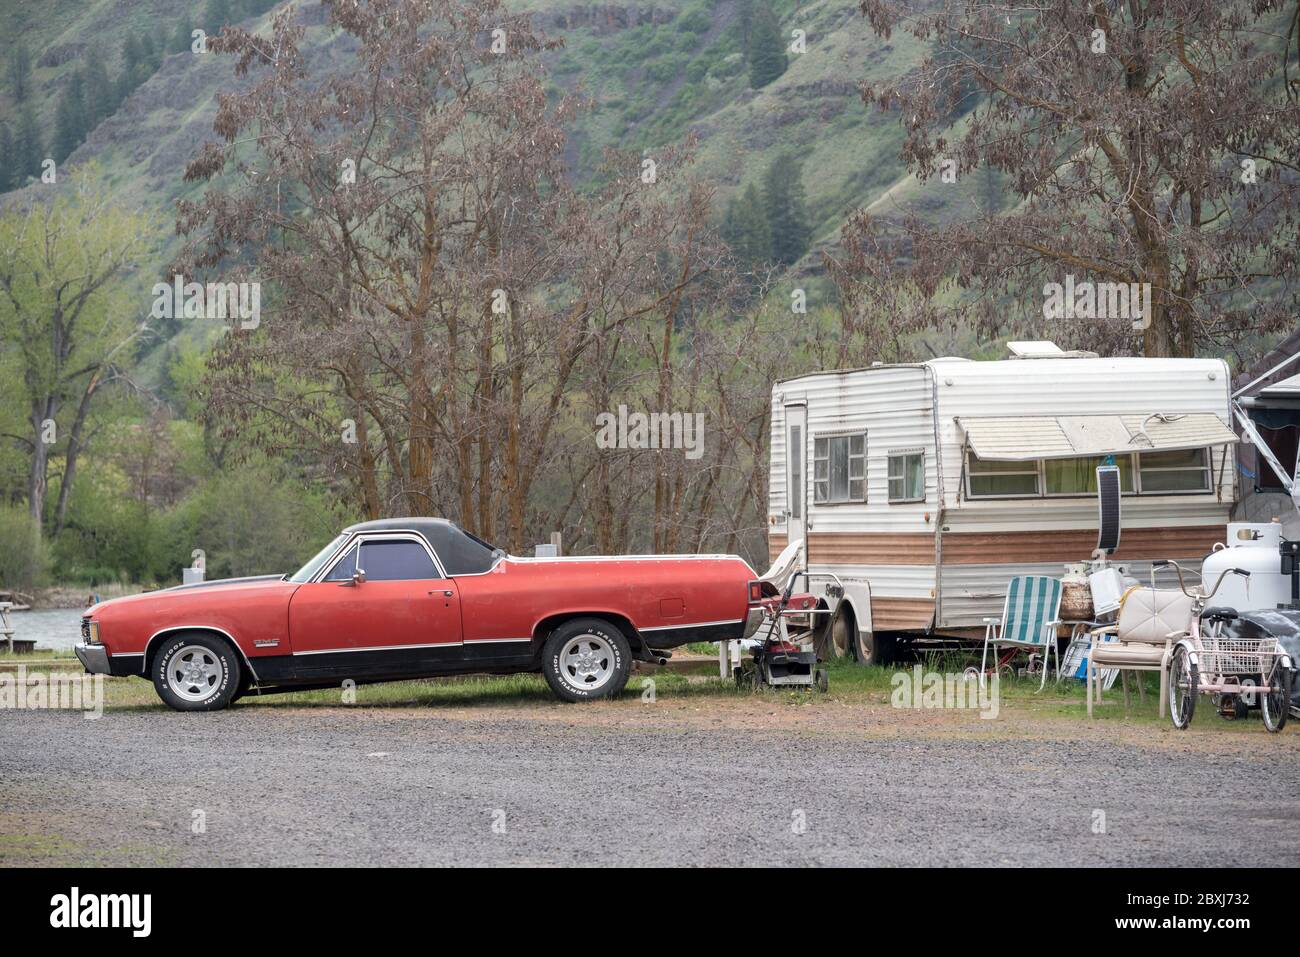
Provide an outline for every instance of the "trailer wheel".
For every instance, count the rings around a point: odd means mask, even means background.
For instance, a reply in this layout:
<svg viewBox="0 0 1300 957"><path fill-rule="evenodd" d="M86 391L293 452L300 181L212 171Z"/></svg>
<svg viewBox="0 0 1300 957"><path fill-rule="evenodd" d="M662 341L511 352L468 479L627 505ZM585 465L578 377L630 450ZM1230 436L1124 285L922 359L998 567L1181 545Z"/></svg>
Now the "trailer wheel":
<svg viewBox="0 0 1300 957"><path fill-rule="evenodd" d="M579 618L565 622L553 631L545 643L542 660L542 671L553 692L564 701L575 702L618 696L629 679L632 660L629 643L621 631L606 620L597 618Z"/></svg>
<svg viewBox="0 0 1300 957"><path fill-rule="evenodd" d="M826 661L837 660L852 654L852 635L854 628L851 612L842 610L835 614L834 618L814 635L814 649L819 660Z"/></svg>
<svg viewBox="0 0 1300 957"><path fill-rule="evenodd" d="M843 618L847 618L846 623L848 644L853 657L859 665L885 665L891 663L895 656L895 639L893 635L873 631L865 634L859 629L851 612L847 610L836 617L837 622Z"/></svg>

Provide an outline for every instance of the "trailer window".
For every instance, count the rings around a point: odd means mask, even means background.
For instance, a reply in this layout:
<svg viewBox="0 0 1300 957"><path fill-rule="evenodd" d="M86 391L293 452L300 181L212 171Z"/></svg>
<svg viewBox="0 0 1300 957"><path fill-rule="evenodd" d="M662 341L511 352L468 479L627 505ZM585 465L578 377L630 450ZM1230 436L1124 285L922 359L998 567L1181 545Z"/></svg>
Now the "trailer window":
<svg viewBox="0 0 1300 957"><path fill-rule="evenodd" d="M1040 495L1039 474L1039 465L1038 461L1024 462L1009 462L990 460L982 460L971 451L967 460L968 494L971 498L980 497L1034 496Z"/></svg>
<svg viewBox="0 0 1300 957"><path fill-rule="evenodd" d="M830 504L850 502L866 502L865 487L866 432L853 434L816 437L814 444L814 495L816 504Z"/></svg>
<svg viewBox="0 0 1300 957"><path fill-rule="evenodd" d="M1044 481L1047 495L1091 495L1096 493L1096 469L1107 461L1105 456L1062 459L1049 459L1044 461ZM1129 455L1114 456L1120 472L1120 486L1123 493L1133 493L1133 457Z"/></svg>
<svg viewBox="0 0 1300 957"><path fill-rule="evenodd" d="M1148 452L1139 454L1139 480L1142 493L1183 492L1202 492L1210 490L1210 470L1207 448L1159 452Z"/></svg>
<svg viewBox="0 0 1300 957"><path fill-rule="evenodd" d="M923 451L900 451L888 453L888 502L893 503L920 502L925 500L925 472Z"/></svg>

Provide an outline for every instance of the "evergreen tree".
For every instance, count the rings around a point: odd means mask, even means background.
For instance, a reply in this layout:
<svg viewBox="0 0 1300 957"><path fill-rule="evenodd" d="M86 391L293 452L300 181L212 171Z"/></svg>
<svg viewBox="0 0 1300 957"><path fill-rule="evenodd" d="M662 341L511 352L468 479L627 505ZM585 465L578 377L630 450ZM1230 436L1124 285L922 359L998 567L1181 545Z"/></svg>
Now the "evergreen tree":
<svg viewBox="0 0 1300 957"><path fill-rule="evenodd" d="M138 68L144 60L144 52L142 42L136 34L132 33L128 35L122 46L121 59L123 73L135 77Z"/></svg>
<svg viewBox="0 0 1300 957"><path fill-rule="evenodd" d="M30 53L24 43L18 42L11 53L8 64L8 78L12 94L17 101L21 102L26 100L32 93L31 64Z"/></svg>
<svg viewBox="0 0 1300 957"><path fill-rule="evenodd" d="M17 182L15 146L13 136L7 124L0 122L0 194L12 188Z"/></svg>
<svg viewBox="0 0 1300 957"><path fill-rule="evenodd" d="M751 183L742 195L733 197L728 204L722 227L722 237L740 263L751 268L769 262L772 257L772 235L766 217L762 199L756 187Z"/></svg>
<svg viewBox="0 0 1300 957"><path fill-rule="evenodd" d="M151 46L153 53L151 73L156 71L161 67L162 61L168 53L168 36L165 28L160 22L154 29Z"/></svg>
<svg viewBox="0 0 1300 957"><path fill-rule="evenodd" d="M21 186L27 176L40 176L42 163L46 157L39 124L33 105L29 100L22 106L14 148L15 162L13 168L16 174L13 186Z"/></svg>
<svg viewBox="0 0 1300 957"><path fill-rule="evenodd" d="M113 86L109 79L107 68L98 48L92 47L88 53L85 71L86 132L93 130L102 120L111 115L115 108Z"/></svg>
<svg viewBox="0 0 1300 957"><path fill-rule="evenodd" d="M746 55L749 55L751 33L753 21L753 0L738 0L737 19L742 48Z"/></svg>
<svg viewBox="0 0 1300 957"><path fill-rule="evenodd" d="M770 8L764 6L755 11L750 31L749 53L750 71L750 84L753 89L760 89L781 76L786 70L788 63L783 40L777 18Z"/></svg>
<svg viewBox="0 0 1300 957"><path fill-rule="evenodd" d="M168 53L186 53L191 51L193 41L192 32L194 28L193 21L186 15L178 24L168 47Z"/></svg>
<svg viewBox="0 0 1300 957"><path fill-rule="evenodd" d="M231 6L229 0L207 0L204 10L202 20L203 28L209 37L215 36L223 26L232 22Z"/></svg>
<svg viewBox="0 0 1300 957"><path fill-rule="evenodd" d="M121 54L121 65L114 92L114 109L127 99L131 94L149 75L143 44L135 34L130 34L123 44Z"/></svg>
<svg viewBox="0 0 1300 957"><path fill-rule="evenodd" d="M87 115L84 100L84 81L79 72L74 75L60 97L56 113L55 138L52 151L55 160L60 164L69 156L84 139L87 131Z"/></svg>
<svg viewBox="0 0 1300 957"><path fill-rule="evenodd" d="M160 64L160 51L156 48L154 39L151 35L146 33L140 38L140 48L141 54L136 73L138 78L138 85L154 72Z"/></svg>
<svg viewBox="0 0 1300 957"><path fill-rule="evenodd" d="M802 166L793 153L782 153L773 160L764 178L763 193L763 204L771 237L772 260L781 264L790 264L796 261L807 251L811 237L802 178Z"/></svg>

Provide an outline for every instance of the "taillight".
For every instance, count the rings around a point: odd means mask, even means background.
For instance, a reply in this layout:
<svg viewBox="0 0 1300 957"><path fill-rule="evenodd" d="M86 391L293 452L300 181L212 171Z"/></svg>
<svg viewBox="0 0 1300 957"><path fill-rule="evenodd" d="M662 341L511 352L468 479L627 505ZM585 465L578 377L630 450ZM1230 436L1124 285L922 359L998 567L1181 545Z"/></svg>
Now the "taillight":
<svg viewBox="0 0 1300 957"><path fill-rule="evenodd" d="M758 604L762 601L763 595L762 580L753 580L748 583L749 603L752 605Z"/></svg>

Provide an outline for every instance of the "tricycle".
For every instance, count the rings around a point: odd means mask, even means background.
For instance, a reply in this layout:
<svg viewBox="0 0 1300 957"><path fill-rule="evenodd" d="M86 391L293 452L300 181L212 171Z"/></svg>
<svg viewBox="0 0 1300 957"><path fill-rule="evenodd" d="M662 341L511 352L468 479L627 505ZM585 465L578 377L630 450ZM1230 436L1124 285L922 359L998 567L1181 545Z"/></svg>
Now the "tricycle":
<svg viewBox="0 0 1300 957"><path fill-rule="evenodd" d="M1195 712L1197 697L1202 694L1214 694L1220 713L1226 716L1243 716L1258 702L1265 726L1269 732L1278 732L1285 726L1290 709L1294 664L1275 636L1238 637L1226 632L1224 627L1238 618L1237 611L1229 607L1205 607L1228 574L1250 575L1241 569L1228 569L1221 574L1213 589L1207 592L1203 584L1189 591L1180 565L1172 561L1160 561L1153 567L1171 567L1176 571L1181 590L1194 600L1189 632L1175 644L1169 659L1169 704L1172 723L1179 729L1188 727Z"/></svg>

